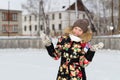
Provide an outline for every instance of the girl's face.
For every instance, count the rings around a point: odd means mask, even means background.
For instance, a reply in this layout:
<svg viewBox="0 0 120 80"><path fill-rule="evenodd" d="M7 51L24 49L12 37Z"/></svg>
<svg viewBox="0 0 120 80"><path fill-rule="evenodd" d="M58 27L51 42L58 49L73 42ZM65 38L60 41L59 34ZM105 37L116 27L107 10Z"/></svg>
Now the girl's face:
<svg viewBox="0 0 120 80"><path fill-rule="evenodd" d="M73 33L73 35L77 36L81 36L83 34L83 30L79 27L74 27L72 31Z"/></svg>

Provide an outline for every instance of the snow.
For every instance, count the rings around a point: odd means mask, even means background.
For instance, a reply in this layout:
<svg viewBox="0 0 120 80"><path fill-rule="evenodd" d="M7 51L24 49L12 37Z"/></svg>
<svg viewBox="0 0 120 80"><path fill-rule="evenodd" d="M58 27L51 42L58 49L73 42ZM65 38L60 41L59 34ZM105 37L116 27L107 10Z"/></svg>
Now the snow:
<svg viewBox="0 0 120 80"><path fill-rule="evenodd" d="M49 12L59 11L63 11L67 9L69 6L70 5L71 5L77 0L70 0L70 3L69 0L47 0L49 1L45 4L49 6L46 6L46 10ZM65 6L65 8L62 7ZM59 5L59 6L58 7L58 5Z"/></svg>
<svg viewBox="0 0 120 80"><path fill-rule="evenodd" d="M46 50L44 49L0 49L0 80L55 80L55 79L57 75L57 71L60 63L60 60L56 61L54 60L48 55ZM119 71L120 65L119 66L120 60L120 51L114 50L100 50L98 51L97 51L92 62L91 63L87 68L86 66L86 72L88 80L119 80L120 69Z"/></svg>
<svg viewBox="0 0 120 80"><path fill-rule="evenodd" d="M60 64L60 60L57 61L52 59L48 54L46 50L47 49L33 49L29 48L31 49L0 49L0 80L56 80L57 72ZM86 67L87 80L119 80L120 78L119 79L120 69L119 71L120 65L120 50L112 50L108 49L110 50L98 50L95 55L93 59L93 60L90 65ZM57 43L57 38L52 38L52 43L53 41L54 45ZM20 37L19 35L19 38L26 38L24 37ZM13 38L17 38L15 37L10 37ZM4 37L2 38L6 38L8 37ZM26 37L29 38L29 37L30 36ZM17 37L18 39L18 36Z"/></svg>

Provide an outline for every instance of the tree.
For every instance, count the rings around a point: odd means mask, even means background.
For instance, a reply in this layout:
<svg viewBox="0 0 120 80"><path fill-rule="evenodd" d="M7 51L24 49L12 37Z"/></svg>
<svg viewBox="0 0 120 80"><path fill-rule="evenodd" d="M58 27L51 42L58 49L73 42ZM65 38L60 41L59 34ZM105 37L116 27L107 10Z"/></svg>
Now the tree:
<svg viewBox="0 0 120 80"><path fill-rule="evenodd" d="M30 14L38 14L39 12L39 4L41 0L27 0L27 2L23 4L22 3L22 8L28 12ZM47 0L43 0L43 4L44 2L43 6L45 9L46 3L49 1Z"/></svg>

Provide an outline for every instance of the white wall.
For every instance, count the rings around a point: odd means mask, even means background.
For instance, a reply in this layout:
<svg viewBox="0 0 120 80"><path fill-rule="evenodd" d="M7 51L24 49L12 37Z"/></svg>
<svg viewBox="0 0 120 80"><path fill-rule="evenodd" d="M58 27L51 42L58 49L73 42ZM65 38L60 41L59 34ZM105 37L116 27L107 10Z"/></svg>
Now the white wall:
<svg viewBox="0 0 120 80"><path fill-rule="evenodd" d="M62 32L65 27L69 27L69 22L71 27L72 24L73 26L73 22L74 23L76 19L76 15L75 11L70 11L70 17L69 15L69 11L61 11L59 12L60 11L56 12L51 12L46 14L49 16L49 23L48 27L50 28L51 34L53 32L52 27L53 23L54 24L56 32L60 32L59 28L59 24L61 24L62 30L61 30ZM38 19L39 19L37 15L37 21L35 21L35 15L29 15L23 15L22 19L23 17L23 27L22 25L23 29L23 35L37 35L38 29ZM80 11L79 14L79 19L82 19L83 18L83 14L85 14L85 13ZM33 26L32 27L32 31L29 30L29 25ZM24 27L26 24L27 30L28 31L24 31ZM37 31L35 31L34 27L35 29L35 25L37 25ZM24 17L26 16L27 18L26 22L25 20L24 22ZM29 21L29 16L33 16L31 18L31 21ZM52 16L54 13L54 19L53 21ZM61 13L61 18L60 20L59 15ZM46 28L46 24L44 27ZM70 22L69 20L70 18Z"/></svg>

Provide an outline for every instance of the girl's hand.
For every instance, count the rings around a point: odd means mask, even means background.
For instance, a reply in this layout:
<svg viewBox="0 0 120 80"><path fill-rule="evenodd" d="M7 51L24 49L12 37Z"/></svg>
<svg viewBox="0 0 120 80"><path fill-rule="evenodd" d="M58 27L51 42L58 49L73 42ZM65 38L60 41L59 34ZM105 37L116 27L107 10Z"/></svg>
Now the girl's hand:
<svg viewBox="0 0 120 80"><path fill-rule="evenodd" d="M95 51L96 51L103 48L104 46L105 45L101 42L99 42L99 43L92 46L91 46L90 50Z"/></svg>
<svg viewBox="0 0 120 80"><path fill-rule="evenodd" d="M50 46L51 44L51 39L45 34L46 33L40 32L40 37L42 41L45 46Z"/></svg>

